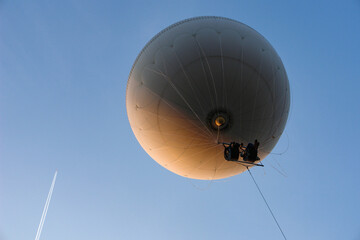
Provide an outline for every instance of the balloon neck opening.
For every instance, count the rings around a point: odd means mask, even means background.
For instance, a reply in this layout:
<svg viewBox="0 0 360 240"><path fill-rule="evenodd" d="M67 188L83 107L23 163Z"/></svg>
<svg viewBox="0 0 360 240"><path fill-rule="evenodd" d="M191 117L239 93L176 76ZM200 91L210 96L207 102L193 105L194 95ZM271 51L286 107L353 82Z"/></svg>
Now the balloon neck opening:
<svg viewBox="0 0 360 240"><path fill-rule="evenodd" d="M215 122L214 122L217 127L219 127L223 126L226 122L225 118L222 116L218 116L215 120Z"/></svg>
<svg viewBox="0 0 360 240"><path fill-rule="evenodd" d="M208 119L211 127L215 130L222 130L228 127L229 126L230 118L228 114L224 111L214 111L210 113Z"/></svg>

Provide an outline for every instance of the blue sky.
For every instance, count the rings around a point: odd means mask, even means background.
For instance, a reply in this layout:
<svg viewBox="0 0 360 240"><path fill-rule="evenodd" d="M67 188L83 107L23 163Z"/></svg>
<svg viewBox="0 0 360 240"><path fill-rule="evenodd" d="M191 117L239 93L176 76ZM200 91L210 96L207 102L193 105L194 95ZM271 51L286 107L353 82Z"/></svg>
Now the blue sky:
<svg viewBox="0 0 360 240"><path fill-rule="evenodd" d="M209 182L190 180L174 174L161 167L143 151L133 135L126 115L125 94L128 75L135 58L147 41L168 25L189 17L211 15L228 17L249 25L268 39L282 59L288 74L291 88L291 114L284 134L273 153L279 153L289 149L282 155L271 154L263 161L265 167L252 170L288 239L343 239L360 240L360 164L358 154L360 127L360 1L303 1L299 2L279 1L83 1L39 1L1 0L0 5L0 240L21 240L34 238L54 172L58 169L58 178L41 239L190 239L281 239L281 235L247 172L225 180ZM286 177L280 174L276 169L286 173Z"/></svg>

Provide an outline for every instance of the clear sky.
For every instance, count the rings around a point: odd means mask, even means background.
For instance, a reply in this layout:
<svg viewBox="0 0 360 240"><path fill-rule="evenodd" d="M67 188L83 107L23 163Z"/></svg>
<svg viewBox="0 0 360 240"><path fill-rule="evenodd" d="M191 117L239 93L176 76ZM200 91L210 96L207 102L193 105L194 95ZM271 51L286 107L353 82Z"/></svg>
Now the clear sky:
<svg viewBox="0 0 360 240"><path fill-rule="evenodd" d="M189 240L242 239L246 240L269 239L283 239L247 172L224 180L209 182L190 180L171 173L152 160L139 145L132 132L126 115L125 94L128 75L134 60L144 45L157 33L169 25L183 19L196 16L213 15L231 18L249 25L268 39L283 60L291 86L291 112L285 132L273 152L278 153L288 149L283 155L269 155L263 162L266 168L253 168L253 173L264 193L288 239L360 240L360 160L358 155L360 128L360 1L215 1L109 1L80 0L44 1L0 0L0 240L15 240L34 239L54 172L58 168L58 176L41 239L55 240L74 239L98 240L115 239L156 239Z"/></svg>

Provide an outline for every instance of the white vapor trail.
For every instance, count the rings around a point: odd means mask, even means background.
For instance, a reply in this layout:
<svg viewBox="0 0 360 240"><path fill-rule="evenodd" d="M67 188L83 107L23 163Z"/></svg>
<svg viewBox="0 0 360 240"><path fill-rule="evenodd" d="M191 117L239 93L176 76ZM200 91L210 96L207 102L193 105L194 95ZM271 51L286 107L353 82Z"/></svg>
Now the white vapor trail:
<svg viewBox="0 0 360 240"><path fill-rule="evenodd" d="M55 184L56 179L57 175L57 171L56 171L54 176L53 179L49 192L47 198L42 215L35 239L35 240L39 240L40 238L41 232L44 224L48 209L52 195Z"/></svg>

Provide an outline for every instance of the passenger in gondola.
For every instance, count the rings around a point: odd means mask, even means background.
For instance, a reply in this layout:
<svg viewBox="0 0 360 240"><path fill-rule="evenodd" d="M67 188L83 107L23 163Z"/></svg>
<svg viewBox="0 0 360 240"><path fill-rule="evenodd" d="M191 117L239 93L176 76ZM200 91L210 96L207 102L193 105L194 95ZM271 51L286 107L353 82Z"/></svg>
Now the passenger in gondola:
<svg viewBox="0 0 360 240"><path fill-rule="evenodd" d="M253 145L253 143L248 143L247 147L245 149L241 154L240 156L242 157L244 161L253 162L254 162L261 159L258 156L258 151L259 143L256 139Z"/></svg>
<svg viewBox="0 0 360 240"><path fill-rule="evenodd" d="M226 145L224 144L225 149L224 150L224 156L226 160L231 161L237 161L239 159L240 151L240 144L235 142L231 142L230 144Z"/></svg>

